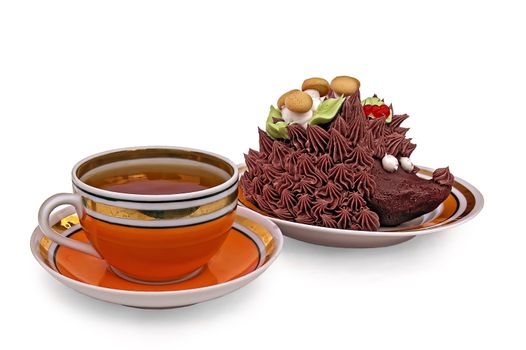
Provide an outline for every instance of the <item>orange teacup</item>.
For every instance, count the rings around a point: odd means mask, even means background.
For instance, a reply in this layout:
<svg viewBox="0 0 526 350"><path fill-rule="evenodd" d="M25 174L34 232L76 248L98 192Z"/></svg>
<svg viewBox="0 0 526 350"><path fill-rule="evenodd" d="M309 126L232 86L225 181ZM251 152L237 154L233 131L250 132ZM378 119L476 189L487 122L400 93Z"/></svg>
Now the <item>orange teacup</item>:
<svg viewBox="0 0 526 350"><path fill-rule="evenodd" d="M142 147L109 151L89 157L76 164L72 172L73 194L57 194L45 201L39 210L39 224L44 234L58 244L96 256L104 257L114 272L125 278L146 283L170 283L188 278L198 273L223 244L233 224L237 202L238 169L230 160L212 153L198 150L170 147ZM64 204L74 205L81 223L90 243L79 242L55 233L49 225L49 215L57 207Z"/></svg>

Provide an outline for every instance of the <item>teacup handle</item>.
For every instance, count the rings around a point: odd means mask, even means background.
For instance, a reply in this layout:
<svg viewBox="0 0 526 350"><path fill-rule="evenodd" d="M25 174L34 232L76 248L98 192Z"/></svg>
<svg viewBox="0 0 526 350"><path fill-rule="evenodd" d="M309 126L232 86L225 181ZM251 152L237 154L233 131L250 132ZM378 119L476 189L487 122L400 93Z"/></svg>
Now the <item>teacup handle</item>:
<svg viewBox="0 0 526 350"><path fill-rule="evenodd" d="M81 196L77 194L65 193L59 193L48 198L40 207L38 215L38 219L39 225L44 235L59 245L64 246L98 257L100 256L93 246L90 244L74 240L56 233L51 227L49 220L49 218L53 210L62 205L70 205L74 207L79 217L81 217L83 210L83 206Z"/></svg>

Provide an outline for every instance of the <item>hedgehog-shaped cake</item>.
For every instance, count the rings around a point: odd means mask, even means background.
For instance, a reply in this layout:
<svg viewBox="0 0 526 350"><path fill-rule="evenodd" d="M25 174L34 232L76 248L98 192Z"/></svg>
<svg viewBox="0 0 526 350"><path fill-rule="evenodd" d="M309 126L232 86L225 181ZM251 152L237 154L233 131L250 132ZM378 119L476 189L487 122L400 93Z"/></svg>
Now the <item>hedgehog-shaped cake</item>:
<svg viewBox="0 0 526 350"><path fill-rule="evenodd" d="M342 75L332 80L331 85L323 78L311 78L304 81L302 89L289 91L279 98L277 108L271 106L265 131L259 129L259 151L251 150L244 156L248 170L241 177L241 188L246 199L271 216L300 223L334 228L375 231L381 226L395 226L433 210L450 194L454 178L447 167L435 170L430 181L417 176L418 169L412 164L410 157L416 146L405 136L408 129L400 126L408 115L394 115L392 106L388 106L376 96L360 100L360 83L357 79Z"/></svg>

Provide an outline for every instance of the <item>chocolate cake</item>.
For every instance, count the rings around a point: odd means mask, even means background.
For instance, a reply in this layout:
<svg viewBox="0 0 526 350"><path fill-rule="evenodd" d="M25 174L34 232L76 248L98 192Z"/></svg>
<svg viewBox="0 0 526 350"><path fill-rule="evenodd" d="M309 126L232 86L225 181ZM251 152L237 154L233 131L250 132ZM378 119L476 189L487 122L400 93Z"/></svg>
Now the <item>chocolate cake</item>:
<svg viewBox="0 0 526 350"><path fill-rule="evenodd" d="M380 226L395 226L433 210L449 195L454 179L448 168L436 169L431 180L426 180L417 176L418 169L412 164L409 157L416 147L406 135L408 129L401 126L407 115L394 115L392 106L388 106L376 96L361 100L358 79L342 76L334 79L330 84L322 78L306 79L301 90L291 90L279 98L277 108L271 107L265 131L259 129L259 151L250 149L245 158L248 170L241 177L241 187L245 198L261 210L277 218L307 224L335 228L372 231L378 230Z"/></svg>

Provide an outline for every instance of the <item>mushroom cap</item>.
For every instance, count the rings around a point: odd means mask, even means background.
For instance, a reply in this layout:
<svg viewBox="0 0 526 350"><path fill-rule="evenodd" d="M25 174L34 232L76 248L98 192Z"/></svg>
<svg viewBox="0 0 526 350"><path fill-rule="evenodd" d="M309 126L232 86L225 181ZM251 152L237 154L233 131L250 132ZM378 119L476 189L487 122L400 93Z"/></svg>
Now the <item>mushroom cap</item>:
<svg viewBox="0 0 526 350"><path fill-rule="evenodd" d="M285 98L285 106L291 111L298 113L304 113L311 110L313 103L312 97L308 94L304 92L300 91L293 91L288 94Z"/></svg>
<svg viewBox="0 0 526 350"><path fill-rule="evenodd" d="M330 86L333 91L340 95L349 96L353 94L359 90L360 86L360 81L354 77L346 76L336 76L331 82Z"/></svg>
<svg viewBox="0 0 526 350"><path fill-rule="evenodd" d="M287 92L280 96L277 102L277 105L280 110L285 104L285 99L287 96L289 94L293 92L299 91L301 90L295 89L294 89Z"/></svg>
<svg viewBox="0 0 526 350"><path fill-rule="evenodd" d="M305 80L302 85L302 91L309 90L307 89L312 89L316 90L320 93L320 97L322 97L328 94L330 87L328 81L322 78L317 77L313 77Z"/></svg>

